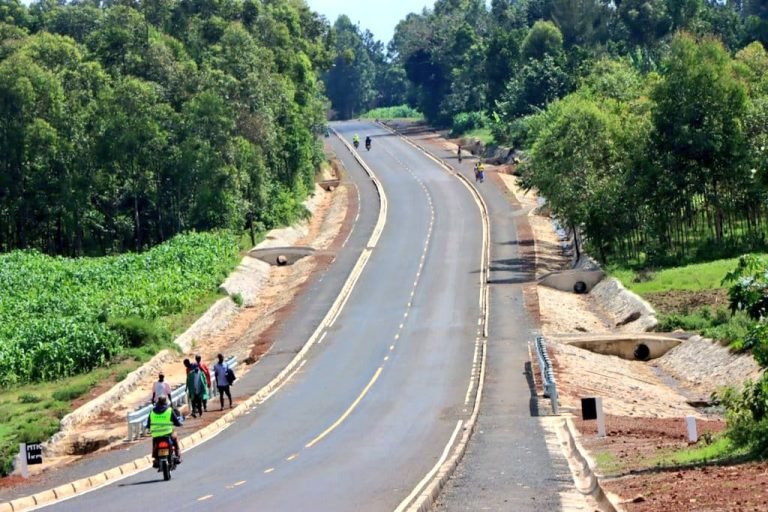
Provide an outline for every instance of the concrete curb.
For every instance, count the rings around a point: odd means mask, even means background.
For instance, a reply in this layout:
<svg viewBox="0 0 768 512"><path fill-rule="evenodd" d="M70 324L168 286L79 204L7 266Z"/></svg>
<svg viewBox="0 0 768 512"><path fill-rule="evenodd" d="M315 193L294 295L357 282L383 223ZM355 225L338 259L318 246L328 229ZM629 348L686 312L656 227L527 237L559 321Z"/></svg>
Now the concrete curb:
<svg viewBox="0 0 768 512"><path fill-rule="evenodd" d="M460 440L452 447L452 453L448 459L440 465L437 471L414 499L409 503L403 502L397 510L402 510L404 505L409 512L427 512L431 509L440 492L451 476L465 453L477 421L485 380L488 330L490 310L489 303L490 239L491 235L488 208L482 196L472 182L446 162L385 125L379 123L383 128L400 137L403 141L422 152L428 157L436 162L458 179L470 192L479 207L483 224L483 245L481 267L481 296L480 309L483 320L483 340L481 346L481 366L472 414L463 427L463 433Z"/></svg>
<svg viewBox="0 0 768 512"><path fill-rule="evenodd" d="M594 469L594 464L585 453L582 447L578 443L574 425L571 417L566 416L556 430L561 443L562 450L568 461L577 490L582 494L591 496L597 504L601 512L623 512L624 508L612 500L602 487L600 480Z"/></svg>
<svg viewBox="0 0 768 512"><path fill-rule="evenodd" d="M179 441L181 448L186 451L216 436L252 407L266 400L292 377L301 362L324 330L331 326L345 304L379 240L386 223L387 209L387 198L382 186L378 179L346 141L333 129L335 135L341 140L370 178L380 199L378 219L366 246L349 275L341 291L323 319L305 344L288 364L275 378L253 395L215 422L190 435ZM0 504L0 511L20 512L51 504L98 488L117 479L133 475L151 466L151 459L149 455L103 472L60 486ZM68 487L72 487L72 492L68 492ZM55 491L61 489L60 495Z"/></svg>

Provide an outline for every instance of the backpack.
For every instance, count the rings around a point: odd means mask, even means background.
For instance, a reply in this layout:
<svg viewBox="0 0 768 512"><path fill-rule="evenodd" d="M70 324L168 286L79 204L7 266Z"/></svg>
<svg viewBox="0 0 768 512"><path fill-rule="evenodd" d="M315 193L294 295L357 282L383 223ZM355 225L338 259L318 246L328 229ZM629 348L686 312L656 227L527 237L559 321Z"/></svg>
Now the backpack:
<svg viewBox="0 0 768 512"><path fill-rule="evenodd" d="M231 368L227 367L226 372L226 378L229 385L232 385L236 379L235 373L234 372Z"/></svg>

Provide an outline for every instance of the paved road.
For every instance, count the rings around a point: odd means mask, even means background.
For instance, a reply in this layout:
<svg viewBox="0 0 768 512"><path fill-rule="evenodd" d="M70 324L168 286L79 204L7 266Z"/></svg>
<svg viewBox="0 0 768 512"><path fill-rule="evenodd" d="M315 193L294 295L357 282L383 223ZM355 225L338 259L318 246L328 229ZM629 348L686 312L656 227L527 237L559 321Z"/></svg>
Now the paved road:
<svg viewBox="0 0 768 512"><path fill-rule="evenodd" d="M390 202L387 220L382 236L344 310L292 380L270 399L214 439L187 453L183 464L171 482L159 482L157 473L147 471L51 508L58 510L138 510L161 506L177 510L393 510L438 459L457 424L468 416L467 396L480 314L478 305L481 233L479 211L464 186L420 153L372 125L345 123L337 128L349 140L353 132L375 135L373 150L362 155L380 179ZM359 171L344 157L350 173Z"/></svg>
<svg viewBox="0 0 768 512"><path fill-rule="evenodd" d="M546 435L537 417L539 413L527 372L528 357L527 344L538 331L538 326L525 309L525 294L535 292L533 260L526 249L532 245L531 232L525 233L526 224L521 217L527 213L502 190L503 186L486 173L486 181L477 186L488 207L491 225L490 314L486 380L479 417L465 455L439 497L436 510L443 512L472 511L554 511L563 509L562 494L573 490L573 481L564 456L550 453L546 445ZM448 162L466 176L471 177L475 158L465 158L459 165L454 154L448 151L427 134L413 133L413 140L434 155Z"/></svg>

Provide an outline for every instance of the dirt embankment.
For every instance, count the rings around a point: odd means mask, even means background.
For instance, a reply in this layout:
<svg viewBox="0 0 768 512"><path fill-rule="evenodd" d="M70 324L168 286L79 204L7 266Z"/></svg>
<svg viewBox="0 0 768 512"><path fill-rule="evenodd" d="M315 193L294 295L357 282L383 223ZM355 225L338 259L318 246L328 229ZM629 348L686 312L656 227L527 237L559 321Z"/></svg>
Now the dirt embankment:
<svg viewBox="0 0 768 512"><path fill-rule="evenodd" d="M47 445L46 464L33 468L37 473L71 461L88 452L124 446L127 429L125 421L126 414L149 399L158 373L162 370L172 387L185 381L185 370L181 361L199 354L211 366L218 353L237 356L239 362L238 373L246 372L272 345L271 330L285 313L288 306L312 273L327 266L333 258L332 253L346 238L357 210L357 195L352 184L342 181L338 187L328 191L318 187L305 205L312 215L309 220L293 226L271 231L262 245L266 247L311 246L320 254L307 256L289 266L273 266L247 256L226 281L226 292L231 295L238 293L244 300L241 308L229 297L222 298L191 326L177 341L183 351L182 355L165 350L120 383L114 385L108 381L97 386L75 404L80 407L64 421L62 431ZM193 430L218 419L218 412L213 412L204 419L187 422L181 431ZM341 167L335 163L320 179L340 178Z"/></svg>
<svg viewBox="0 0 768 512"><path fill-rule="evenodd" d="M722 385L739 386L745 378L756 378L762 372L751 356L733 354L719 343L696 336L688 339L659 359L646 363L597 354L554 341L550 342L555 362L562 409L574 414L580 442L597 464L598 472L604 474L603 485L627 511L638 512L768 510L768 468L764 462L724 466L705 466L665 470L658 467L665 456L688 446L685 416L696 416L701 443L725 429L724 419L689 405L690 400L704 400ZM611 333L618 322L591 294L577 295L538 286L538 295L543 334L550 336L569 333ZM504 174L501 178L506 186L529 211L529 219L536 239L537 275L570 267L570 259L562 250L568 243L560 238L550 219L537 213L538 198L521 190L515 177ZM723 307L727 298L719 291L699 292L670 292L646 297L656 309L665 312L696 309L702 306ZM606 414L607 436L598 439L595 421L580 421L580 397L602 396Z"/></svg>

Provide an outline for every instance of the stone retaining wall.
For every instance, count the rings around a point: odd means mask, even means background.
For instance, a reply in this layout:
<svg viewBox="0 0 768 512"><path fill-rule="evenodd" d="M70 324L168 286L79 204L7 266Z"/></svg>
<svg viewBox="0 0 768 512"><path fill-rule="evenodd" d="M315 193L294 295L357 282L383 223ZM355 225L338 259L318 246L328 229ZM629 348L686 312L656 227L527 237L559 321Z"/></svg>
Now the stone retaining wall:
<svg viewBox="0 0 768 512"><path fill-rule="evenodd" d="M650 304L640 297L627 289L616 278L607 277L601 281L590 291L590 295L596 300L597 304L615 319L618 332L645 332L653 330L658 322L655 311Z"/></svg>

